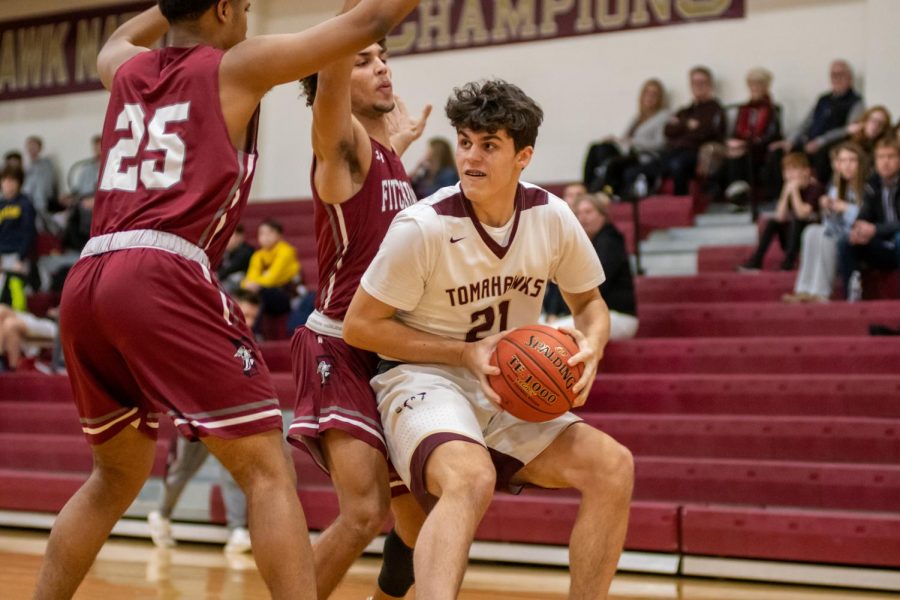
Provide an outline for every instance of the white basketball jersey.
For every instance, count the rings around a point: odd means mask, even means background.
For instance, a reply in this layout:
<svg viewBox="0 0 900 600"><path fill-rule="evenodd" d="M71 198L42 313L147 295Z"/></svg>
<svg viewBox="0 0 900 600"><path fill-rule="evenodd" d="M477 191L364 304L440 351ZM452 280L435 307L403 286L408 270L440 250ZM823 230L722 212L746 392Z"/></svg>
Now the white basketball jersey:
<svg viewBox="0 0 900 600"><path fill-rule="evenodd" d="M513 218L507 226L493 230L495 236L509 240L503 245L492 237L491 228L483 226L476 218L472 205L457 185L442 190L397 214L377 254L360 281L365 291L377 299L398 309L397 319L416 329L459 340L474 341L504 330L538 322L547 281L555 281L564 292L579 293L598 287L605 279L602 267L590 241L566 202L540 188L521 181L517 190Z"/></svg>

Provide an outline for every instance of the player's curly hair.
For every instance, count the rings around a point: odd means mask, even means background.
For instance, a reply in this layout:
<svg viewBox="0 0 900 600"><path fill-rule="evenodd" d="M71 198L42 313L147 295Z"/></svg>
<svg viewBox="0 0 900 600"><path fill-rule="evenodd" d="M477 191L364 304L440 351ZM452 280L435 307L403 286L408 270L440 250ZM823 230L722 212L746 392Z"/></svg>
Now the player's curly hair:
<svg viewBox="0 0 900 600"><path fill-rule="evenodd" d="M543 112L539 105L515 85L499 79L477 82L471 82L454 90L445 107L446 115L456 130L469 129L473 131L494 133L504 129L512 139L517 152L529 146L534 146L539 128L543 119Z"/></svg>
<svg viewBox="0 0 900 600"><path fill-rule="evenodd" d="M217 0L158 0L158 7L165 18L171 23L195 20L201 16L211 7L216 4Z"/></svg>
<svg viewBox="0 0 900 600"><path fill-rule="evenodd" d="M300 80L301 92L306 98L306 106L311 107L314 103L318 85L318 73L314 73ZM377 42L383 50L387 50L387 44L386 39L382 39Z"/></svg>

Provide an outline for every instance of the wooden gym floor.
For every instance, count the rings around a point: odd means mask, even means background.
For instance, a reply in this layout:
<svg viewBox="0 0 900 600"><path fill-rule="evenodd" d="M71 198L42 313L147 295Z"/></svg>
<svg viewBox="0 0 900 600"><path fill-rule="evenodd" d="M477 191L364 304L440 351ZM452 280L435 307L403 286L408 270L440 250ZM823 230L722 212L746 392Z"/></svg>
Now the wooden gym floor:
<svg viewBox="0 0 900 600"><path fill-rule="evenodd" d="M157 599L264 600L269 596L250 555L226 557L220 546L205 544L181 544L173 551L158 551L149 541L115 538L105 545L98 559L76 595L77 600ZM898 600L899 595L794 586L782 586L685 578L621 574L613 582L610 600ZM472 564L468 570L460 600L564 600L568 579L567 571L561 569ZM46 543L47 532L40 532L0 528L0 596L9 600L29 599ZM365 558L358 560L331 600L364 600L371 590L381 562L377 559Z"/></svg>

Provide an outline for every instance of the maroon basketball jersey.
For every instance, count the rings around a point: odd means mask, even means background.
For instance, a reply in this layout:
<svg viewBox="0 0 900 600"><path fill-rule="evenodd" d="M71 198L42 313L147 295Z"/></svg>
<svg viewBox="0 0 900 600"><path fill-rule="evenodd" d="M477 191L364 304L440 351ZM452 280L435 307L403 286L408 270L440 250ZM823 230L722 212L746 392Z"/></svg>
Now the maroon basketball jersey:
<svg viewBox="0 0 900 600"><path fill-rule="evenodd" d="M375 255L396 213L416 202L416 197L402 162L393 150L386 148L370 137L372 148L372 159L367 178L358 193L343 203L334 205L323 202L318 195L313 177L312 188L313 192L318 262L320 270L316 309L327 317L339 320L343 319L363 274Z"/></svg>
<svg viewBox="0 0 900 600"><path fill-rule="evenodd" d="M247 200L256 159L256 135L258 111L249 124L246 147L241 152L232 145L221 110L219 94L219 67L224 51L207 46L196 46L188 48L167 48L141 53L120 66L115 76L102 136L103 163L93 215L92 236L138 229L150 229L175 234L203 249L215 268L221 258L227 241L238 222Z"/></svg>

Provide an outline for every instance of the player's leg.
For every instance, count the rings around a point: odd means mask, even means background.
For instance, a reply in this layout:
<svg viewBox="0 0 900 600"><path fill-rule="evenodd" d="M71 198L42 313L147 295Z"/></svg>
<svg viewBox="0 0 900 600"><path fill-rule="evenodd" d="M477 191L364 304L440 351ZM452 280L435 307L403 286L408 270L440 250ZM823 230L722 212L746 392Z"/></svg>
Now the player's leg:
<svg viewBox="0 0 900 600"><path fill-rule="evenodd" d="M274 599L315 599L315 580L312 555L304 513L297 498L292 465L285 454L284 443L280 430L272 430L266 432L233 439L206 437L202 439L214 456L231 472L247 498L247 513L256 563Z"/></svg>
<svg viewBox="0 0 900 600"><path fill-rule="evenodd" d="M390 504L387 461L381 451L339 429L329 429L320 436L319 441L338 498L340 513L335 521L325 529L313 546L318 594L320 598L326 598L332 593L351 565L380 531L386 519Z"/></svg>
<svg viewBox="0 0 900 600"><path fill-rule="evenodd" d="M391 498L391 511L394 515L395 525L386 537L383 549L383 560L376 591L373 595L373 600L393 600L405 597L414 583L413 553L419 533L425 521L426 515L412 494L404 493Z"/></svg>
<svg viewBox="0 0 900 600"><path fill-rule="evenodd" d="M182 436L176 434L171 443L167 467L164 479L163 492L158 509L148 514L148 521L152 541L159 547L170 547L175 545L175 541L172 536L170 520L173 512L187 483L199 470L210 454L205 445L199 442L190 442Z"/></svg>
<svg viewBox="0 0 900 600"><path fill-rule="evenodd" d="M431 452L424 469L425 483L428 493L439 498L425 521L417 540L414 556L417 596L431 600L456 599L467 566L469 549L474 538L475 531L490 503L494 490L496 475L488 450L479 444L467 441L454 440L439 445Z"/></svg>
<svg viewBox="0 0 900 600"><path fill-rule="evenodd" d="M583 423L577 423L568 427L544 450L517 473L515 479L548 488L574 488L581 492L582 500L570 540L570 561L571 579L570 598L579 600L605 598L617 566L626 533L633 482L633 460L629 451L606 434Z"/></svg>
<svg viewBox="0 0 900 600"><path fill-rule="evenodd" d="M3 346L3 350L7 358L8 364L11 370L15 370L21 358L21 351L22 339L27 330L26 325L22 320L15 315L11 315L4 319L0 328L2 332Z"/></svg>
<svg viewBox="0 0 900 600"><path fill-rule="evenodd" d="M111 439L93 447L94 466L90 477L67 503L57 517L50 536L34 594L33 599L70 598L84 577L113 527L140 491L151 470L155 453L155 441L134 427L126 427Z"/></svg>

